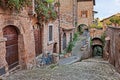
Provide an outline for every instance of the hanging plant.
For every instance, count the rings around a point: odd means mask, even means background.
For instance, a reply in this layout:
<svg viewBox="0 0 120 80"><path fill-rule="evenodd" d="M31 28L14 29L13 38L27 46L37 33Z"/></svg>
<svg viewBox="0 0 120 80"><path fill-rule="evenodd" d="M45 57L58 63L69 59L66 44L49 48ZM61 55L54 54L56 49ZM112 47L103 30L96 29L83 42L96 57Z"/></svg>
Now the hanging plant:
<svg viewBox="0 0 120 80"><path fill-rule="evenodd" d="M55 20L57 18L57 14L55 10L54 10L52 5L47 2L43 1L44 2L40 1L37 0L36 3L37 7L36 5L35 9L38 15L38 19L39 21L43 21L47 22L52 19L53 20ZM49 5L49 6L48 7L48 5ZM43 19L43 17L44 17L44 18Z"/></svg>
<svg viewBox="0 0 120 80"><path fill-rule="evenodd" d="M55 1L53 0L46 0L47 3L53 3Z"/></svg>
<svg viewBox="0 0 120 80"><path fill-rule="evenodd" d="M22 7L24 7L26 5L30 5L31 1L32 0L0 0L0 6L6 9L15 10L20 11Z"/></svg>
<svg viewBox="0 0 120 80"><path fill-rule="evenodd" d="M54 4L55 7L60 7L60 2L57 2L55 3Z"/></svg>

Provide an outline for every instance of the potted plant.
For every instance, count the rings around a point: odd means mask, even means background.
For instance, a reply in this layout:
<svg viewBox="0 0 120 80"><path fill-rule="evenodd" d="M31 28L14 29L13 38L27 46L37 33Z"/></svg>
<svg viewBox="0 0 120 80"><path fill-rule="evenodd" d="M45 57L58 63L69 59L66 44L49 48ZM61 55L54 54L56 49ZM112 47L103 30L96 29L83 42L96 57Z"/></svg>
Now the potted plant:
<svg viewBox="0 0 120 80"><path fill-rule="evenodd" d="M71 56L72 47L73 49L74 45L72 41L70 42L69 43L69 44L66 50L66 51L69 57L70 56Z"/></svg>

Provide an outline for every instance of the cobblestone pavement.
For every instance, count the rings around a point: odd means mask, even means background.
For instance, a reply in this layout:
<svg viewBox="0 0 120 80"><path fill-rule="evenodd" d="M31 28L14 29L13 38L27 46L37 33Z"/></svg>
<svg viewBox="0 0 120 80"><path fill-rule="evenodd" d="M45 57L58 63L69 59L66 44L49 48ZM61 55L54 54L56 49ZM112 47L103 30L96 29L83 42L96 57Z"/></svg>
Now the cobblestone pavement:
<svg viewBox="0 0 120 80"><path fill-rule="evenodd" d="M108 62L103 60L100 58L90 58L92 59L88 59L81 61L83 62L77 62L73 64L69 65L56 66L52 65L48 67L44 68L36 68L32 70L20 71L8 77L6 80L120 80L120 74L119 74L115 71L114 67L111 66Z"/></svg>

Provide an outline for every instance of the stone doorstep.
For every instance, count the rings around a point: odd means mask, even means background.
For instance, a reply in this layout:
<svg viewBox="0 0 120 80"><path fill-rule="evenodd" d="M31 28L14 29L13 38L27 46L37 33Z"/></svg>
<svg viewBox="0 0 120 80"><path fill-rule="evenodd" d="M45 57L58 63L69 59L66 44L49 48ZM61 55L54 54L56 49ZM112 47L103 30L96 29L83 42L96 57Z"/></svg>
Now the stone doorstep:
<svg viewBox="0 0 120 80"><path fill-rule="evenodd" d="M20 70L20 68L21 70L20 65L17 66L13 68L7 72L5 72L7 73L0 76L0 80L5 80L6 78L7 77L11 74L13 74Z"/></svg>
<svg viewBox="0 0 120 80"><path fill-rule="evenodd" d="M10 74L16 73L18 70L21 70L20 66L21 67L19 64L18 66L17 66L7 72L11 73Z"/></svg>

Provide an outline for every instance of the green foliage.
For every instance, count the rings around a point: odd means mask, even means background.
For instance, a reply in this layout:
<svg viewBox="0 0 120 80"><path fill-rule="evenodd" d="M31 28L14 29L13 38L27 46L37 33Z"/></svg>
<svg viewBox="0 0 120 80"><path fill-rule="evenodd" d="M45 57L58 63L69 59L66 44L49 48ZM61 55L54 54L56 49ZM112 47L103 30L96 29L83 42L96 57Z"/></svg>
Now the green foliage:
<svg viewBox="0 0 120 80"><path fill-rule="evenodd" d="M103 41L103 45L105 45L105 38L106 36L105 31L101 36L101 40Z"/></svg>
<svg viewBox="0 0 120 80"><path fill-rule="evenodd" d="M93 51L93 55L96 56L102 56L103 49L99 46L96 46Z"/></svg>
<svg viewBox="0 0 120 80"><path fill-rule="evenodd" d="M56 7L60 7L60 2L55 2L54 6Z"/></svg>
<svg viewBox="0 0 120 80"><path fill-rule="evenodd" d="M77 31L75 34L74 32L73 41L70 41L67 47L64 51L63 54L65 54L71 52L74 46L78 39L79 35L79 33Z"/></svg>
<svg viewBox="0 0 120 80"><path fill-rule="evenodd" d="M55 1L53 0L44 0L48 3L53 3Z"/></svg>
<svg viewBox="0 0 120 80"><path fill-rule="evenodd" d="M90 38L90 44L92 47L93 41L92 43L92 38Z"/></svg>
<svg viewBox="0 0 120 80"><path fill-rule="evenodd" d="M73 41L77 41L79 36L79 33L78 32L74 33L73 40Z"/></svg>
<svg viewBox="0 0 120 80"><path fill-rule="evenodd" d="M90 24L90 28L102 29L103 27L102 28L102 24L99 19L100 18L96 18L94 23L91 25Z"/></svg>
<svg viewBox="0 0 120 80"><path fill-rule="evenodd" d="M118 16L113 16L115 17L111 17L110 20L111 23L118 24L120 25L120 17Z"/></svg>
<svg viewBox="0 0 120 80"><path fill-rule="evenodd" d="M0 6L1 6L7 9L20 11L20 9L26 5L29 5L30 4L30 0L9 0L3 1L5 0L0 0ZM4 3L4 7L3 5Z"/></svg>
<svg viewBox="0 0 120 80"><path fill-rule="evenodd" d="M57 14L55 10L53 9L53 5L52 4L45 1L44 2L39 0L36 0L36 5L35 9L38 15L39 22L40 21L46 21L46 22L50 20L50 19L55 20L57 18ZM49 5L49 6L48 7L48 5Z"/></svg>
<svg viewBox="0 0 120 80"><path fill-rule="evenodd" d="M106 25L111 25L113 23L109 20L106 20L105 24L106 22Z"/></svg>
<svg viewBox="0 0 120 80"><path fill-rule="evenodd" d="M69 43L67 49L66 47L66 52L71 52L73 47L74 47L74 43L72 41L70 42Z"/></svg>

